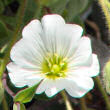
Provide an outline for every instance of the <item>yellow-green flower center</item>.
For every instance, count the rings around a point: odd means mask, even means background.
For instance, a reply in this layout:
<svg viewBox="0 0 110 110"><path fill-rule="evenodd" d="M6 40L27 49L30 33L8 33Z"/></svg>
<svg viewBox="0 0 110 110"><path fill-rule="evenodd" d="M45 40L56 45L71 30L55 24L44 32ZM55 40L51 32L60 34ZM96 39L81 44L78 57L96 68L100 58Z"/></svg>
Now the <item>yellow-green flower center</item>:
<svg viewBox="0 0 110 110"><path fill-rule="evenodd" d="M67 62L66 58L64 58L60 56L59 56L56 54L52 55L46 55L48 56L44 58L42 65L42 73L45 74L46 77L52 79L54 79L64 77L66 76L67 68L68 64L67 66Z"/></svg>

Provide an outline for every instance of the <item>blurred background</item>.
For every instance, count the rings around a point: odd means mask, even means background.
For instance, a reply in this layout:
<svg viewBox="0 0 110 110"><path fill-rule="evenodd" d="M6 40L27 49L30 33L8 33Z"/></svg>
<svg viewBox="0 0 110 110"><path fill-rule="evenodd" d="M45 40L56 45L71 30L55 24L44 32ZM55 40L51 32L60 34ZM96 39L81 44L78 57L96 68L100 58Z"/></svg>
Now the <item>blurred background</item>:
<svg viewBox="0 0 110 110"><path fill-rule="evenodd" d="M23 27L27 24L33 19L41 19L43 15L48 14L57 13L55 14L60 14L66 21L68 23L78 24L82 26L84 30L83 34L89 36L92 41L92 44L93 52L97 54L100 62L101 68L100 79L102 85L104 89L103 78L103 69L105 65L109 58L110 54L109 48L110 46L110 35L105 16L101 7L97 0L0 0L0 67L2 63L2 60L7 53L7 47L9 43L14 40L16 35L16 41L20 39L22 37L21 34ZM53 97L55 98L50 99L45 96L45 94L41 94L43 95L35 95L35 96L31 102L25 104L27 110L66 110L65 107L63 100L60 94L59 94ZM95 82L95 86L93 90L84 97L85 102L87 107L87 110L106 110L105 103L104 99L96 83ZM80 99L75 99L68 96L75 110L82 110L81 108ZM11 96L5 91L5 96L8 103L9 110L12 110L13 104L13 100ZM16 93L18 91L22 89L23 88L17 88L11 83L9 78L7 76L7 83L9 87L12 91ZM4 110L1 102L0 106L0 110ZM108 0L104 0L108 2L110 1ZM109 8L110 4L109 4L108 9L109 11ZM15 43L14 41L12 45ZM7 73L6 69L5 72Z"/></svg>

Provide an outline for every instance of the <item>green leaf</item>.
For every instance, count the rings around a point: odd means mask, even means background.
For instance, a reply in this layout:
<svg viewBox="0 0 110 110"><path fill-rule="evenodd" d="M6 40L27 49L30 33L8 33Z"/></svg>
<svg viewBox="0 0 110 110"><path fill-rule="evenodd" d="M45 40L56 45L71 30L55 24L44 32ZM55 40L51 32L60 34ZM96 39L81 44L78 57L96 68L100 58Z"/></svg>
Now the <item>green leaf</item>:
<svg viewBox="0 0 110 110"><path fill-rule="evenodd" d="M76 15L80 14L84 11L88 4L89 3L88 0L70 0L66 7L66 11L67 15L65 19L70 22Z"/></svg>
<svg viewBox="0 0 110 110"><path fill-rule="evenodd" d="M17 102L26 103L31 101L35 93L36 89L38 85L39 84L37 84L33 86L25 89L17 93L17 94L14 98L14 102Z"/></svg>
<svg viewBox="0 0 110 110"><path fill-rule="evenodd" d="M0 59L3 59L5 55L4 53L0 53Z"/></svg>
<svg viewBox="0 0 110 110"><path fill-rule="evenodd" d="M0 51L0 59L3 59L7 50L8 46L7 44L3 46Z"/></svg>
<svg viewBox="0 0 110 110"><path fill-rule="evenodd" d="M68 3L69 0L40 0L39 3L41 5L45 7L51 8L50 9L52 13L62 14L62 12L63 12L65 8L67 3Z"/></svg>
<svg viewBox="0 0 110 110"><path fill-rule="evenodd" d="M50 5L54 4L60 0L41 0L39 1L40 5L46 6L50 6ZM62 1L63 0L61 0L61 1Z"/></svg>
<svg viewBox="0 0 110 110"><path fill-rule="evenodd" d="M26 110L25 106L23 105L25 104L19 103L14 103L13 108L13 110L19 110L17 109L18 107L19 106L20 106L20 110ZM18 105L18 104L19 104L19 105Z"/></svg>
<svg viewBox="0 0 110 110"><path fill-rule="evenodd" d="M1 20L0 23L0 48L6 44L9 40L8 31L5 25Z"/></svg>
<svg viewBox="0 0 110 110"><path fill-rule="evenodd" d="M104 79L104 83L107 93L110 94L110 61L108 61L105 66L104 69L104 77L103 75Z"/></svg>
<svg viewBox="0 0 110 110"><path fill-rule="evenodd" d="M50 8L52 12L53 13L62 14L69 0L54 0L54 2L48 5L50 6L47 7L51 7Z"/></svg>
<svg viewBox="0 0 110 110"><path fill-rule="evenodd" d="M31 18L32 20L35 14L37 9L37 4L36 6L35 0L27 0L27 2L24 15L23 23L26 24L29 22L30 22Z"/></svg>
<svg viewBox="0 0 110 110"><path fill-rule="evenodd" d="M4 4L7 5L11 4L14 0L3 0Z"/></svg>
<svg viewBox="0 0 110 110"><path fill-rule="evenodd" d="M8 16L0 15L0 19L7 25L9 29L13 30L16 26L16 21L17 17L15 16Z"/></svg>
<svg viewBox="0 0 110 110"><path fill-rule="evenodd" d="M0 14L3 13L4 9L3 2L0 2Z"/></svg>
<svg viewBox="0 0 110 110"><path fill-rule="evenodd" d="M75 16L72 22L75 22L73 23L78 24L84 28L85 28L84 23L80 17L81 16Z"/></svg>

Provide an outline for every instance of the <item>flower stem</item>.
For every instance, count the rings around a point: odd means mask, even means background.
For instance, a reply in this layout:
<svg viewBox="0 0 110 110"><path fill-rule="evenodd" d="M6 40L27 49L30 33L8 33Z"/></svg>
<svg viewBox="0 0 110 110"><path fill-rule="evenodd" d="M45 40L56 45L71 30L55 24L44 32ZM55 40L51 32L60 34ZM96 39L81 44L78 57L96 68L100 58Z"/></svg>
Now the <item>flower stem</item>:
<svg viewBox="0 0 110 110"><path fill-rule="evenodd" d="M15 95L13 91L10 91L12 90L8 87L6 77L7 79L7 74L5 72L3 75L2 82L5 89L10 96L14 97Z"/></svg>
<svg viewBox="0 0 110 110"><path fill-rule="evenodd" d="M83 97L84 98L80 98L81 110L87 110L86 101L85 103L85 98Z"/></svg>
<svg viewBox="0 0 110 110"><path fill-rule="evenodd" d="M106 0L98 0L99 3L102 9L102 10L104 13L108 27L108 28L110 32L110 14L108 9L106 5Z"/></svg>
<svg viewBox="0 0 110 110"><path fill-rule="evenodd" d="M103 88L101 84L100 79L99 77L96 77L95 80L101 93L102 94L105 101L106 106L106 110L110 110L110 101L108 96Z"/></svg>
<svg viewBox="0 0 110 110"><path fill-rule="evenodd" d="M65 103L67 110L73 110L73 109L69 100L64 90L63 92L62 90L61 94L65 102Z"/></svg>

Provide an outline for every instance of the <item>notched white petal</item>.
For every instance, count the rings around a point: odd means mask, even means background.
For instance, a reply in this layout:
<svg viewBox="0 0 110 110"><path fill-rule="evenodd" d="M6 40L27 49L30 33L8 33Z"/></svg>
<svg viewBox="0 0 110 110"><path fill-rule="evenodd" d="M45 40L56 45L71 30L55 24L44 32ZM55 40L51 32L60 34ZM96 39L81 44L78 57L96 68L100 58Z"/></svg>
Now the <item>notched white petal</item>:
<svg viewBox="0 0 110 110"><path fill-rule="evenodd" d="M80 25L74 24L66 24L66 25L71 31L73 33L73 37L76 36L74 37L78 36L76 37L81 37L82 33L83 33L83 29Z"/></svg>
<svg viewBox="0 0 110 110"><path fill-rule="evenodd" d="M42 33L42 28L41 24L39 20L35 19L36 20L33 20L28 24L24 27L22 32L23 38L30 39L33 37L35 39L37 39L38 36L41 36L43 32Z"/></svg>
<svg viewBox="0 0 110 110"><path fill-rule="evenodd" d="M58 79L54 80L51 80L49 83L48 87L45 91L46 95L49 97L51 97L55 95L61 91L65 88L65 84L66 80L64 79Z"/></svg>
<svg viewBox="0 0 110 110"><path fill-rule="evenodd" d="M48 86L48 80L44 79L39 85L36 91L36 94L40 94L44 92Z"/></svg>
<svg viewBox="0 0 110 110"><path fill-rule="evenodd" d="M68 49L66 57L70 57L68 58L72 57L74 53L77 46L78 46L78 42L79 42L83 32L83 30L81 26L74 24L66 24L65 27L66 27L65 30L62 31L63 37L64 35L65 45L67 41L66 39L68 39L69 40L68 45ZM63 50L64 48L61 49ZM65 46L61 46L63 47Z"/></svg>
<svg viewBox="0 0 110 110"><path fill-rule="evenodd" d="M45 79L45 80L41 82L41 83L37 89L36 93L39 94L43 93L44 91L45 93L48 97L51 97L55 95L65 88L65 86L66 80L64 79L59 79L53 80L49 79Z"/></svg>
<svg viewBox="0 0 110 110"><path fill-rule="evenodd" d="M59 15L55 14L52 14L48 15L43 16L43 18L41 20L42 26L46 28L50 28L51 30L51 26L53 29L54 26L59 25L65 24L65 22L63 18Z"/></svg>
<svg viewBox="0 0 110 110"><path fill-rule="evenodd" d="M76 68L75 67L72 71L71 69L70 71L69 75L70 73L74 78L74 75L78 75L77 74L81 76L85 76L92 77L97 76L99 73L100 67L98 59L96 54L92 54L92 64L89 66L80 66Z"/></svg>
<svg viewBox="0 0 110 110"><path fill-rule="evenodd" d="M76 50L72 57L69 58L70 63L69 66L72 67L86 66L90 66L92 63L92 53L91 42L89 38L87 37L82 37L79 43L79 45Z"/></svg>
<svg viewBox="0 0 110 110"><path fill-rule="evenodd" d="M32 40L22 39L18 41L13 47L11 51L11 58L14 62L20 66L25 68L29 68L40 69L41 63L43 59L44 51L45 50L41 49L42 44L40 45L37 41L37 44L34 40L30 39Z"/></svg>
<svg viewBox="0 0 110 110"><path fill-rule="evenodd" d="M27 70L25 70L21 68L15 64L14 63L10 63L7 65L7 69L9 73L8 75L9 75L11 81L14 85L18 87L22 87L26 85L27 85L27 81L24 79L29 75L29 71Z"/></svg>
<svg viewBox="0 0 110 110"><path fill-rule="evenodd" d="M88 92L92 89L93 89L94 85L94 83L92 79L93 78L85 77L81 77L78 75L74 76L76 77L70 77L70 79L68 79L67 83L68 85L65 89L70 96L77 98L81 98L82 97Z"/></svg>
<svg viewBox="0 0 110 110"><path fill-rule="evenodd" d="M93 59L92 64L90 68L90 72L91 72L90 76L92 77L97 76L100 72L100 66L97 55L96 54L92 54Z"/></svg>
<svg viewBox="0 0 110 110"><path fill-rule="evenodd" d="M9 75L10 79L14 85L15 84L17 87L21 87L26 85L29 86L33 86L35 84L39 83L42 79L41 75L40 77L40 72L38 71L27 69L21 68L17 65L11 62L11 64L10 62L7 66L7 70L9 71Z"/></svg>

